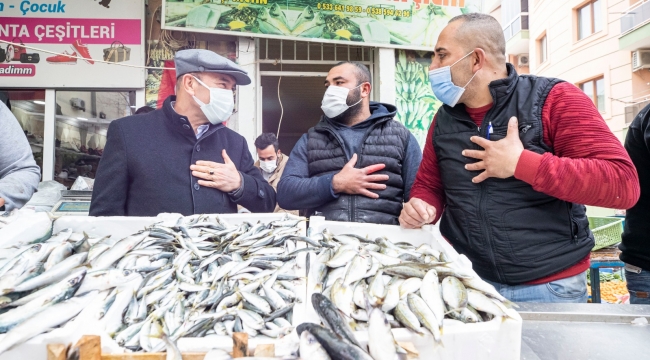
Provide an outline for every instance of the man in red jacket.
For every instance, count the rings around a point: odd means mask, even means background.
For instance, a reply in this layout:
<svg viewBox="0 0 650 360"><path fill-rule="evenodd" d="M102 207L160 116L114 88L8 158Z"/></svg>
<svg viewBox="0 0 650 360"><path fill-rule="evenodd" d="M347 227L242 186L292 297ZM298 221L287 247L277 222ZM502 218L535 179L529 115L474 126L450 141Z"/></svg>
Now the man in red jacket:
<svg viewBox="0 0 650 360"><path fill-rule="evenodd" d="M434 95L445 104L438 111L430 128L421 164L408 202L401 213L400 222L403 227L414 228L441 220L440 231L457 251L467 255L479 275L491 283L505 296L514 302L587 302L585 270L589 267L589 253L594 244L583 204L624 209L633 206L639 197L639 185L636 171L622 145L611 132L590 99L575 86L558 79L518 75L505 58L505 39L497 19L485 14L465 14L452 19L440 35L429 75Z"/></svg>

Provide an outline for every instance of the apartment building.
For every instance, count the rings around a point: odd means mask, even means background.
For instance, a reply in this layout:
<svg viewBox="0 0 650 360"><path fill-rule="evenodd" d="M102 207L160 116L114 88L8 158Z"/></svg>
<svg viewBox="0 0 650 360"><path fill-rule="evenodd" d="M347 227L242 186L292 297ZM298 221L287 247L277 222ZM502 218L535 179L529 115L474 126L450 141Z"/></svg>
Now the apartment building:
<svg viewBox="0 0 650 360"><path fill-rule="evenodd" d="M576 85L591 97L609 126L619 139L623 140L630 122L639 111L650 102L650 0L484 0L483 9L501 21L506 41L506 51L510 62L514 64L519 73L527 73L563 79Z"/></svg>

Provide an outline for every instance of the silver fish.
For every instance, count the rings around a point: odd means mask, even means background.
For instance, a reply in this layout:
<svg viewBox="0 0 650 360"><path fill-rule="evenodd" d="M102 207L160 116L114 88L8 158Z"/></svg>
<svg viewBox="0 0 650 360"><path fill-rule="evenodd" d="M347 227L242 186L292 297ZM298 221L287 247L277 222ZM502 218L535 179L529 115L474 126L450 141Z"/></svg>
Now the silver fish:
<svg viewBox="0 0 650 360"><path fill-rule="evenodd" d="M115 300L117 293L117 289L113 289L102 301L102 305L100 307L100 311L98 315L98 319L99 319L103 318L105 314L111 306Z"/></svg>
<svg viewBox="0 0 650 360"><path fill-rule="evenodd" d="M451 309L459 311L467 305L467 292L465 286L455 276L449 276L444 278L441 284L442 292L442 296L444 301Z"/></svg>
<svg viewBox="0 0 650 360"><path fill-rule="evenodd" d="M340 247L342 248L325 264L329 267L332 268L342 267L348 265L357 254L357 251L347 248Z"/></svg>
<svg viewBox="0 0 650 360"><path fill-rule="evenodd" d="M381 308L372 308L367 316L368 316L368 346L370 355L376 360L394 360L398 359L395 340L392 333L390 324Z"/></svg>
<svg viewBox="0 0 650 360"><path fill-rule="evenodd" d="M331 294L331 299L334 305L344 314L349 317L354 308L353 297L353 290L351 287L343 285L343 281L339 278L332 287Z"/></svg>
<svg viewBox="0 0 650 360"><path fill-rule="evenodd" d="M5 332L16 325L37 314L45 310L49 307L55 304L68 299L75 294L86 274L86 269L84 268L75 271L65 279L47 288L40 296L21 306L8 311L0 315L0 332Z"/></svg>
<svg viewBox="0 0 650 360"><path fill-rule="evenodd" d="M360 255L356 255L352 260L350 265L347 270L343 283L346 286L350 285L351 283L356 282L364 278L368 269L368 262L366 258Z"/></svg>
<svg viewBox="0 0 650 360"><path fill-rule="evenodd" d="M337 334L338 334L349 342L361 348L360 344L346 320L343 319L334 304L327 298L321 294L313 293L311 299L312 305L314 309L318 314L322 322L330 329Z"/></svg>
<svg viewBox="0 0 650 360"><path fill-rule="evenodd" d="M68 300L55 304L42 311L38 314L30 317L12 329L4 336L0 342L0 354L1 354L15 346L51 329L59 326L67 322L78 315L96 296L98 292L94 292L78 297L73 297Z"/></svg>
<svg viewBox="0 0 650 360"><path fill-rule="evenodd" d="M94 270L104 270L109 268L113 264L141 242L149 235L149 231L144 231L144 232L127 237L119 241L109 249L89 263Z"/></svg>
<svg viewBox="0 0 650 360"><path fill-rule="evenodd" d="M81 253L79 254L75 254L56 264L48 270L41 274L22 283L11 290L14 292L22 292L31 290L57 282L64 278L69 274L71 270L79 266L85 262L88 253Z"/></svg>
<svg viewBox="0 0 650 360"><path fill-rule="evenodd" d="M442 336L440 328L439 321L435 316L424 300L415 294L409 293L407 296L407 301L409 308L416 316L419 322L432 333L435 341L439 343L441 342L441 336Z"/></svg>
<svg viewBox="0 0 650 360"><path fill-rule="evenodd" d="M416 315L412 312L407 304L405 300L400 300L398 304L394 310L394 315L397 320L406 327L410 329L419 334L423 334L419 321Z"/></svg>
<svg viewBox="0 0 650 360"><path fill-rule="evenodd" d="M65 259L72 254L73 250L73 245L67 242L65 242L59 245L58 245L53 249L44 265L45 272L51 268Z"/></svg>
<svg viewBox="0 0 650 360"><path fill-rule="evenodd" d="M78 291L78 294L83 294L87 292L97 290L102 291L120 286L128 283L137 281L138 279L142 279L142 276L136 272L129 270L109 269L111 270L93 271L88 273Z"/></svg>
<svg viewBox="0 0 650 360"><path fill-rule="evenodd" d="M118 345L122 346L137 335L143 327L144 322L137 322L139 323L132 324L125 329L118 333L115 339ZM139 343L139 338L138 341Z"/></svg>
<svg viewBox="0 0 650 360"><path fill-rule="evenodd" d="M123 314L125 310L129 305L134 294L133 289L124 289L116 294L116 298L111 306L104 316L105 324L105 331L112 337L121 329L123 328Z"/></svg>
<svg viewBox="0 0 650 360"><path fill-rule="evenodd" d="M477 310L491 314L495 316L508 316L493 300L489 298L481 292L470 288L471 289L467 289L468 300L468 304Z"/></svg>
<svg viewBox="0 0 650 360"><path fill-rule="evenodd" d="M353 300L354 304L360 308L365 308L366 304L366 300L365 293L367 290L367 285L365 282L361 281L355 286L353 296Z"/></svg>
<svg viewBox="0 0 650 360"><path fill-rule="evenodd" d="M323 348L315 337L308 331L303 331L300 337L300 353L301 357L305 359L316 360L330 360L331 358Z"/></svg>
<svg viewBox="0 0 650 360"><path fill-rule="evenodd" d="M383 280L383 272L381 269L373 278L368 287L368 291L370 298L372 306L376 306L382 304L383 300L386 295L386 288L385 284Z"/></svg>
<svg viewBox="0 0 650 360"><path fill-rule="evenodd" d="M438 322L439 327L442 326L445 310L445 306L442 297L440 286L438 282L438 275L434 269L428 271L423 280L420 289L420 294L422 298L434 314Z"/></svg>
<svg viewBox="0 0 650 360"><path fill-rule="evenodd" d="M319 325L308 323L303 323L296 328L298 333L302 336L302 332L307 331L313 335L325 350L331 358L346 360L372 360L372 357L356 345L351 344L345 341L341 341L340 338L331 331Z"/></svg>
<svg viewBox="0 0 650 360"><path fill-rule="evenodd" d="M401 299L405 298L408 294L416 292L420 290L422 284L422 280L419 278L409 278L404 281L400 286L399 290L400 298Z"/></svg>

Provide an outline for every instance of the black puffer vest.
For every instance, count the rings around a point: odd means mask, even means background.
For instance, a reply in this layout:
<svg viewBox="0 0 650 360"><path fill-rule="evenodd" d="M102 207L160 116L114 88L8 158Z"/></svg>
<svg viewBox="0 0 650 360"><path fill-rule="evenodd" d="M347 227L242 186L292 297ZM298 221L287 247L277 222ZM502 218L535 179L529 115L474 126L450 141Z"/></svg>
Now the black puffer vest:
<svg viewBox="0 0 650 360"><path fill-rule="evenodd" d="M544 143L541 114L544 103L551 89L562 80L531 76L518 76L512 65L508 64L508 77L491 83L489 87L494 103L478 129L467 113L463 104L452 108L445 105L438 111L434 133L434 145L446 197L446 205L440 225L441 232L452 244L458 252L467 255L478 274L488 280L511 285L521 284L543 278L573 266L587 256L594 244L584 206L563 201L536 191L529 184L512 177L505 179L489 178L478 185L470 180L481 172L464 170L464 165L477 161L460 155L463 149L481 149L469 140L471 136L487 137L488 123L492 122L493 130L489 140L496 141L505 137L509 118L516 116L519 122L519 135L525 149L541 154L554 151Z"/></svg>
<svg viewBox="0 0 650 360"><path fill-rule="evenodd" d="M404 198L404 184L402 176L402 166L406 153L409 136L408 130L400 123L396 121L390 115L375 121L373 125L369 127L363 139L355 168L361 168L382 162L386 167L374 174L385 174L389 176L386 189L381 191L371 190L379 195L379 199L372 199L364 196L343 194L339 194L338 199L315 209L310 209L309 213L320 212L327 220L398 225L398 218L402 209ZM309 172L310 177L339 172L349 160L345 153L343 140L337 133L327 119L322 118L319 123L308 131L308 150Z"/></svg>

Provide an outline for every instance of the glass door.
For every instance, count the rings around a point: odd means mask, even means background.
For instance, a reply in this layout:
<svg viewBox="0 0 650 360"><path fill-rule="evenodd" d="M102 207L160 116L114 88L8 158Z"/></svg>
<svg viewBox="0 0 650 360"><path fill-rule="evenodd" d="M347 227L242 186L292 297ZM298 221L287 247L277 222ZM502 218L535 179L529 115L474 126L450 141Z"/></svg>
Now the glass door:
<svg viewBox="0 0 650 360"><path fill-rule="evenodd" d="M56 91L55 157L54 164L54 179L69 188L80 175L93 180L106 143L106 137L109 124L115 120L135 113L135 92L97 91Z"/></svg>

